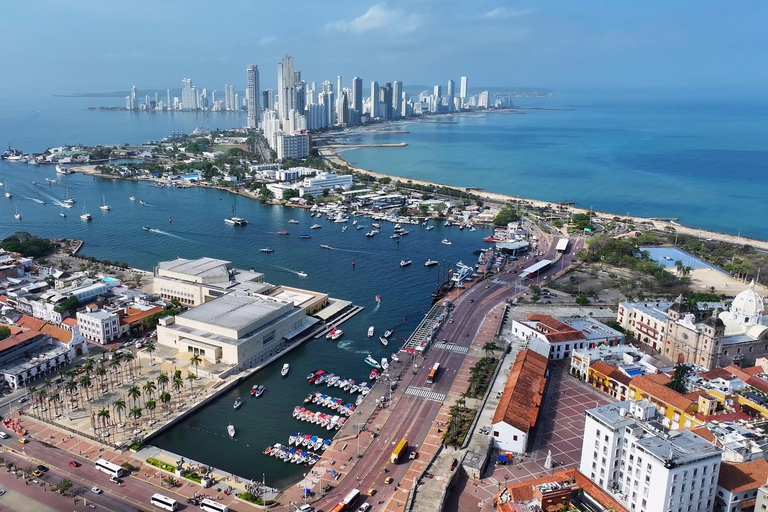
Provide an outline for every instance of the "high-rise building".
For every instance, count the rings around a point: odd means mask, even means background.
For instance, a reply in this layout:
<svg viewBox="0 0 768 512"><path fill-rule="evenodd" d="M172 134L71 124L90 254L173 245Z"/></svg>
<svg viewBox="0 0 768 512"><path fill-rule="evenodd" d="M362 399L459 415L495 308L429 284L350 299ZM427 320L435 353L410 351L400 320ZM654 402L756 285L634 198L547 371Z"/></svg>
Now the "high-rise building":
<svg viewBox="0 0 768 512"><path fill-rule="evenodd" d="M644 400L612 403L587 410L579 471L588 477L628 509L643 512L678 510L708 512L713 510L722 456L721 450L689 430L668 431L652 402Z"/></svg>
<svg viewBox="0 0 768 512"><path fill-rule="evenodd" d="M468 80L466 76L462 76L460 80L460 96L462 107L466 104L466 101L468 97Z"/></svg>
<svg viewBox="0 0 768 512"><path fill-rule="evenodd" d="M408 109L408 102L409 98L407 93L406 92L402 92L401 106L399 114L403 117L407 117L409 116Z"/></svg>
<svg viewBox="0 0 768 512"><path fill-rule="evenodd" d="M239 94L234 94L233 97L233 111L240 111L241 105L240 98Z"/></svg>
<svg viewBox="0 0 768 512"><path fill-rule="evenodd" d="M182 89L181 106L182 110L189 110L193 109L193 102L191 93L192 88L192 84L191 79L185 77L182 81Z"/></svg>
<svg viewBox="0 0 768 512"><path fill-rule="evenodd" d="M347 88L341 93L339 102L340 106L338 118L338 123L346 126L350 124L350 119L349 114L350 110L349 105L349 92Z"/></svg>
<svg viewBox="0 0 768 512"><path fill-rule="evenodd" d="M489 93L488 91L484 91L480 93L477 105L479 109L480 108L485 108L485 109L489 108Z"/></svg>
<svg viewBox="0 0 768 512"><path fill-rule="evenodd" d="M453 80L449 80L447 88L447 104L449 112L454 110L455 84Z"/></svg>
<svg viewBox="0 0 768 512"><path fill-rule="evenodd" d="M370 115L371 119L373 119L380 116L379 109L379 100L380 94L379 89L379 85L377 81L371 81L371 100Z"/></svg>
<svg viewBox="0 0 768 512"><path fill-rule="evenodd" d="M279 119L287 121L290 110L295 109L295 93L296 95L295 86L296 75L294 71L294 61L293 57L287 56L278 64L278 109Z"/></svg>
<svg viewBox="0 0 768 512"><path fill-rule="evenodd" d="M433 96L436 98L441 98L442 96L442 86L440 85L435 85L433 88Z"/></svg>
<svg viewBox="0 0 768 512"><path fill-rule="evenodd" d="M156 91L154 97L154 107L157 108L159 107L160 103L160 95L159 91Z"/></svg>
<svg viewBox="0 0 768 512"><path fill-rule="evenodd" d="M125 106L126 110L132 110L131 105L131 96L129 95L128 94L125 98Z"/></svg>
<svg viewBox="0 0 768 512"><path fill-rule="evenodd" d="M393 119L393 91L391 83L386 83L380 90L380 101L383 106L383 110L382 114L385 119L389 120Z"/></svg>
<svg viewBox="0 0 768 512"><path fill-rule="evenodd" d="M392 102L393 118L396 118L402 116L402 106L401 108L402 100L402 82L398 81L394 81L392 91Z"/></svg>
<svg viewBox="0 0 768 512"><path fill-rule="evenodd" d="M198 102L197 91L195 86L191 86L189 96L190 94L190 109L195 111L198 107Z"/></svg>
<svg viewBox="0 0 768 512"><path fill-rule="evenodd" d="M225 110L231 110L231 100L232 102L230 95L230 86L229 84L225 84L225 97L224 102L225 106Z"/></svg>
<svg viewBox="0 0 768 512"><path fill-rule="evenodd" d="M172 107L171 98L170 89L166 89L166 108L169 109Z"/></svg>
<svg viewBox="0 0 768 512"><path fill-rule="evenodd" d="M138 105L137 104L137 90L136 86L132 86L131 89L130 98L130 110L136 110Z"/></svg>
<svg viewBox="0 0 768 512"><path fill-rule="evenodd" d="M250 128L257 128L259 123L260 113L259 100L260 102L259 77L258 67L255 65L247 65L247 86L246 90L247 106L247 126Z"/></svg>
<svg viewBox="0 0 768 512"><path fill-rule="evenodd" d="M335 97L333 89L333 84L327 80L323 82L323 104L325 108L325 112L326 120L327 125L331 125L335 124L335 109L336 111L335 102Z"/></svg>
<svg viewBox="0 0 768 512"><path fill-rule="evenodd" d="M352 103L351 108L357 111L360 116L363 112L363 82L361 78L355 77L352 84Z"/></svg>

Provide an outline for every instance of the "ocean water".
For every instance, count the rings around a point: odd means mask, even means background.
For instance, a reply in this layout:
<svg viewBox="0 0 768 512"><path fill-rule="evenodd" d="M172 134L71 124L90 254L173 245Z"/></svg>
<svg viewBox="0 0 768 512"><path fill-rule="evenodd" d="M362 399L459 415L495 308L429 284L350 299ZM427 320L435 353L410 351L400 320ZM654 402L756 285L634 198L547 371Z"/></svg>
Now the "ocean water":
<svg viewBox="0 0 768 512"><path fill-rule="evenodd" d="M409 122L402 126L410 134L352 135L347 140L357 143L408 143L406 148L363 148L344 151L341 155L356 166L407 178L430 180L451 185L481 187L491 191L550 201L575 201L579 207L646 217L677 217L686 225L768 240L768 227L759 213L768 194L768 103L764 100L716 98L715 102L681 97L645 101L639 98L601 99L566 95L544 100L519 99L520 105L568 107L574 110L526 110L524 114L488 114L485 118L456 117L456 124Z"/></svg>

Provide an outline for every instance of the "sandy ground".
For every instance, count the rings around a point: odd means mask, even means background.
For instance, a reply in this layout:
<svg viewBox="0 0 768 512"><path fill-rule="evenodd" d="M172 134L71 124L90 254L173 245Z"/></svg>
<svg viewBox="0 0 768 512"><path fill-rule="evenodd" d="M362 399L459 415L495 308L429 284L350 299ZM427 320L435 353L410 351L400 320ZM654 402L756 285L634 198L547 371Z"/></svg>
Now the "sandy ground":
<svg viewBox="0 0 768 512"><path fill-rule="evenodd" d="M695 291L710 291L713 286L716 293L732 296L744 290L748 287L749 283L739 280L713 269L706 268L692 270L690 275L691 279L691 289ZM762 297L768 295L768 288L762 285L756 284L755 288Z"/></svg>

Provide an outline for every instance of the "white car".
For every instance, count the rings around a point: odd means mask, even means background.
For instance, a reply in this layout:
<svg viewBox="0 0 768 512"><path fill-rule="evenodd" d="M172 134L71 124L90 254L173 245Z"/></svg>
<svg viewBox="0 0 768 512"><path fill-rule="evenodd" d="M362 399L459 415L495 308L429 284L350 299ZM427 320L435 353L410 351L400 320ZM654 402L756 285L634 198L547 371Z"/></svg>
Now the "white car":
<svg viewBox="0 0 768 512"><path fill-rule="evenodd" d="M9 439L10 437L7 433L0 431L0 439Z"/></svg>
<svg viewBox="0 0 768 512"><path fill-rule="evenodd" d="M358 508L358 512L366 512L370 510L371 509L371 505L368 503L364 503Z"/></svg>
<svg viewBox="0 0 768 512"><path fill-rule="evenodd" d="M95 486L91 488L91 491L96 494L101 494L103 491L98 487Z"/></svg>

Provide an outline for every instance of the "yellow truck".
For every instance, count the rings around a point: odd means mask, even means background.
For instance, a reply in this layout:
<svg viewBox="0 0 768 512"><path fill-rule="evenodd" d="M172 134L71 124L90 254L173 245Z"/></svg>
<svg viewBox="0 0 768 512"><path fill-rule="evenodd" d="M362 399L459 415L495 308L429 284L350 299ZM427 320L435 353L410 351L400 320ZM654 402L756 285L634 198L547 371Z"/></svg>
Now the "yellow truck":
<svg viewBox="0 0 768 512"><path fill-rule="evenodd" d="M391 462L397 464L402 454L407 450L408 444L406 439L401 439L399 443L396 446L391 455Z"/></svg>

